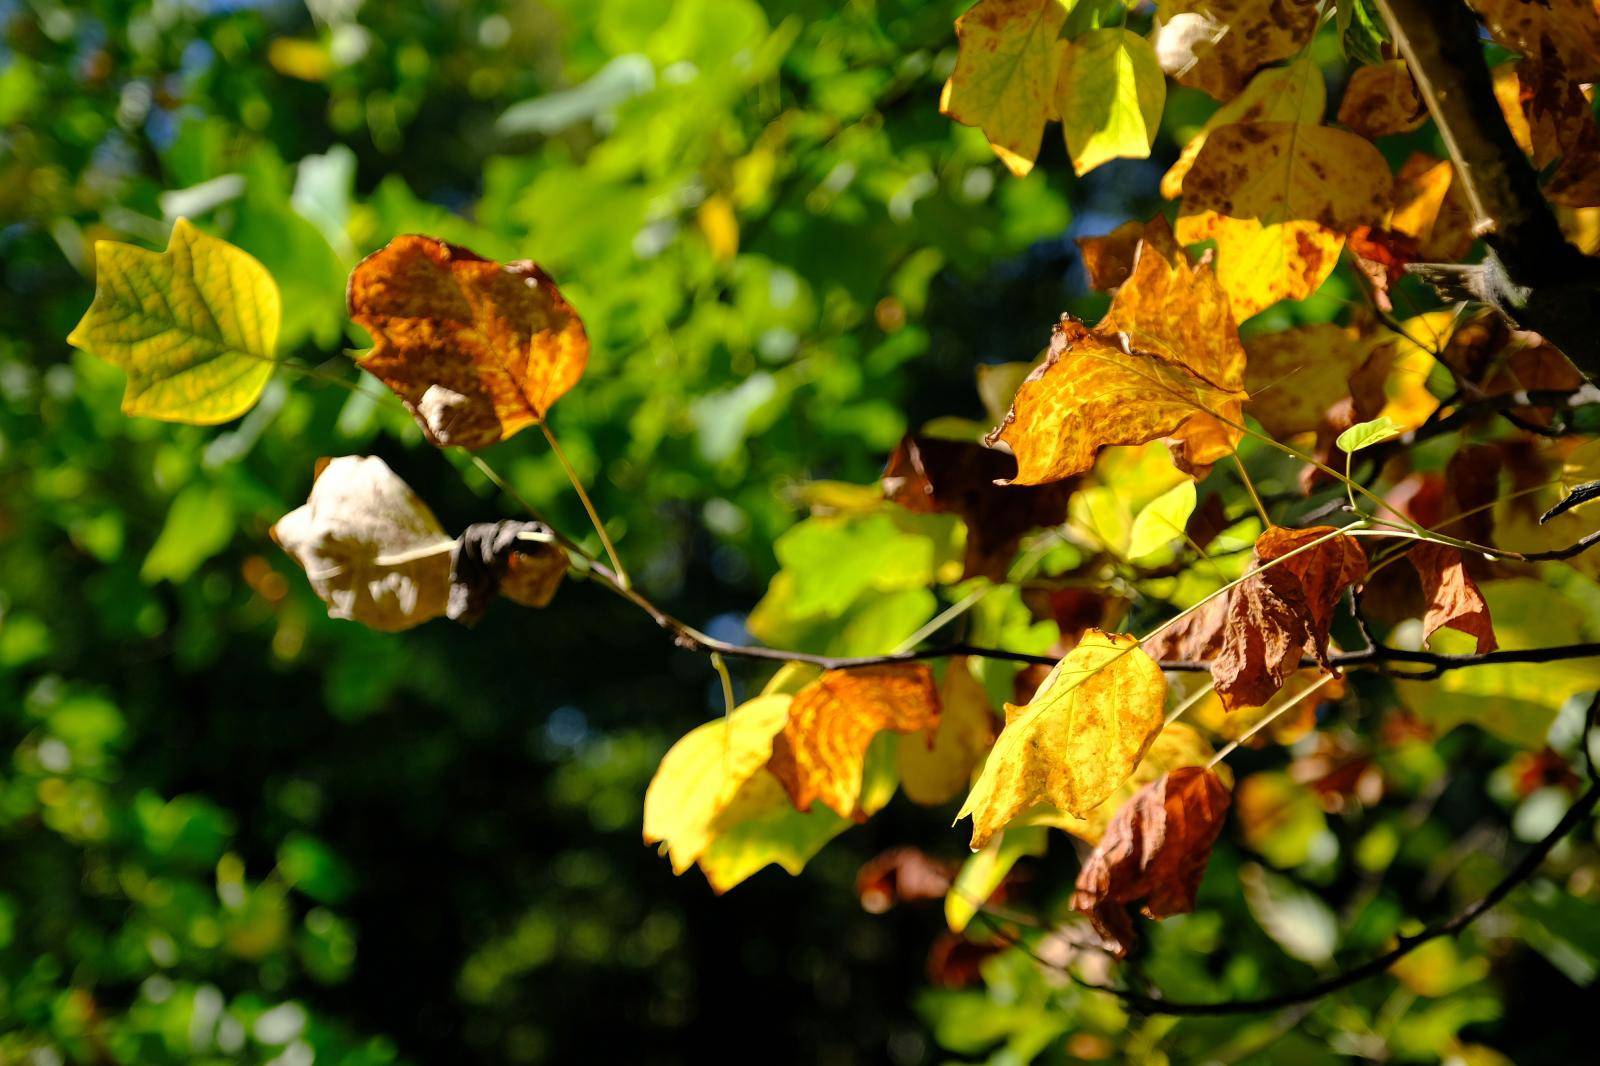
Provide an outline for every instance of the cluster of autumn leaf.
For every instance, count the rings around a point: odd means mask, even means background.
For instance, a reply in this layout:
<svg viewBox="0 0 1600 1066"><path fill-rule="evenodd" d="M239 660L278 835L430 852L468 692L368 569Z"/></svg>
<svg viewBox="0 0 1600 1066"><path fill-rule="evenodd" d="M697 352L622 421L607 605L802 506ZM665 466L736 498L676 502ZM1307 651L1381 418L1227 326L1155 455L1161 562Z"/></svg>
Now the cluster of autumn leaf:
<svg viewBox="0 0 1600 1066"><path fill-rule="evenodd" d="M1183 478L1147 509L1154 544L1195 536L1196 482L1241 445L1249 416L1270 436L1312 449L1305 489L1327 485L1332 463L1427 421L1441 406L1422 382L1441 363L1476 396L1575 387L1582 381L1556 350L1487 316L1431 311L1394 333L1370 319L1241 337L1238 324L1273 303L1314 293L1348 245L1381 308L1399 268L1420 258L1459 259L1473 240L1449 163L1415 154L1392 175L1370 138L1415 129L1427 115L1400 60L1359 67L1330 126L1321 71L1305 54L1322 6L1307 0L1163 0L1152 37L1101 26L1068 37L1062 0L982 0L957 22L960 56L941 103L951 117L981 127L1004 163L1020 175L1032 166L1047 121L1060 120L1076 171L1150 152L1170 76L1223 102L1162 179L1163 194L1182 201L1175 227L1159 216L1080 243L1092 285L1111 294L1108 312L1094 325L1063 316L1042 358L1013 380L1008 412L984 442L908 436L888 461L882 495L910 511L957 513L966 523L965 574L1001 583L1028 533L1060 526L1107 448L1163 441ZM696 864L720 892L772 862L796 872L830 838L884 806L898 786L915 802L940 806L962 795L976 857L951 888L951 926L959 928L1046 826L1065 829L1092 845L1071 900L1118 954L1134 940L1127 905L1156 918L1189 910L1230 802L1232 778L1202 735L1167 707L1187 693L1162 664L1206 664L1222 710L1238 713L1309 698L1338 674L1329 630L1346 595L1396 568L1371 563L1356 529L1267 527L1256 542L1249 570L1144 637L1079 625L1045 677L1028 677L1000 723L966 657L831 670L790 663L757 696L681 738L664 757L645 799L644 832L681 872ZM393 390L433 445L482 449L540 422L585 371L589 344L581 321L544 272L530 262L499 264L426 236L400 236L357 266L349 282L349 314L374 340L359 364ZM536 522L475 525L454 538L381 459L345 456L320 466L308 501L273 528L332 615L395 631L441 616L471 621L494 595L543 607L573 562L568 543ZM253 406L274 366L279 297L270 277L249 255L179 220L165 254L102 242L96 299L70 341L128 371L127 412L203 424L234 418ZM1593 121L1569 122L1584 101L1571 79L1600 72L1600 24L1583 4L1582 33L1550 35L1551 20L1481 0L1491 30L1526 56L1501 82L1530 152L1549 163L1552 199L1591 208ZM1524 452L1465 449L1449 480L1406 477L1384 503L1417 529L1451 520L1476 543L1490 535L1502 466L1530 484L1544 459ZM1496 647L1479 560L1422 535L1409 546L1425 639L1447 626ZM1195 260L1185 247L1209 239L1215 250ZM1530 402L1520 417L1549 419Z"/></svg>

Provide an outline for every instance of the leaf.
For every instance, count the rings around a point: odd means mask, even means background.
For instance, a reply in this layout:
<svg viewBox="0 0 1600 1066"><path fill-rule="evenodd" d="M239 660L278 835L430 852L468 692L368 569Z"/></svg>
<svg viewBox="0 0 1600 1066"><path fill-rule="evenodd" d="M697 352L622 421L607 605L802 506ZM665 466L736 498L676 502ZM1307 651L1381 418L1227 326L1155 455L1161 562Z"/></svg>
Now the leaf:
<svg viewBox="0 0 1600 1066"><path fill-rule="evenodd" d="M955 121L980 128L999 157L1015 176L1026 176L1034 165L1047 121L1053 114L1052 96L1055 91L1059 61L1056 41L1068 13L1061 0L981 0L955 21L958 50L956 66L941 92L940 111Z"/></svg>
<svg viewBox="0 0 1600 1066"><path fill-rule="evenodd" d="M1292 868L1309 860L1320 838L1329 831L1321 802L1313 791L1281 771L1261 771L1246 776L1238 784L1235 794L1235 816L1244 844L1279 868Z"/></svg>
<svg viewBox="0 0 1600 1066"><path fill-rule="evenodd" d="M963 932L980 910L995 894L1020 858L1045 854L1047 847L1047 834L1043 827L1020 826L997 835L964 863L946 896L945 917L949 931L956 933Z"/></svg>
<svg viewBox="0 0 1600 1066"><path fill-rule="evenodd" d="M911 801L926 806L940 805L962 793L970 784L973 771L992 746L996 733L996 721L984 686L973 676L966 657L951 657L939 687L939 715L936 728L901 735L898 739L898 755L902 790Z"/></svg>
<svg viewBox="0 0 1600 1066"><path fill-rule="evenodd" d="M1578 82L1600 81L1600 18L1591 0L1468 0L1470 6L1480 15L1493 38L1508 49L1524 55L1537 55L1545 42L1555 49L1570 78Z"/></svg>
<svg viewBox="0 0 1600 1066"><path fill-rule="evenodd" d="M752 777L714 821L711 828L712 842L698 858L698 864L714 891L721 895L768 865L775 865L796 876L820 849L854 823L822 807L805 813L792 808L783 787L771 773L761 769Z"/></svg>
<svg viewBox="0 0 1600 1066"><path fill-rule="evenodd" d="M1245 342L1248 358L1245 383L1250 395L1246 408L1275 439L1284 440L1318 429L1330 407L1349 393L1348 379L1367 359L1382 336L1362 337L1355 330L1330 323L1317 323L1269 333L1257 333Z"/></svg>
<svg viewBox="0 0 1600 1066"><path fill-rule="evenodd" d="M1132 271L1134 255L1142 240L1147 239L1148 225L1135 219L1123 223L1105 235L1074 238L1091 288L1097 291L1108 292L1125 282ZM1167 235L1171 241L1171 232L1168 226Z"/></svg>
<svg viewBox="0 0 1600 1066"><path fill-rule="evenodd" d="M1427 608L1423 623L1423 637L1426 642L1439 628L1448 626L1475 638L1477 655L1497 649L1497 644L1488 607L1477 584L1465 569L1460 550L1432 542L1419 542L1406 554L1420 576Z"/></svg>
<svg viewBox="0 0 1600 1066"><path fill-rule="evenodd" d="M1162 549L1173 540L1184 535L1185 526L1196 505L1196 492L1193 480L1185 480L1172 488L1143 508L1134 519L1127 554L1128 559L1136 562Z"/></svg>
<svg viewBox="0 0 1600 1066"><path fill-rule="evenodd" d="M1356 424L1340 433L1336 439L1337 447L1348 453L1353 453L1394 438L1402 433L1402 429L1386 416L1380 416L1373 420Z"/></svg>
<svg viewBox="0 0 1600 1066"><path fill-rule="evenodd" d="M1257 539L1254 572L1227 595L1228 605L1222 623L1222 638L1211 667L1217 693L1228 710L1264 705L1296 669L1303 654L1311 655L1326 666L1326 652L1334 608L1346 588L1364 579L1368 565L1358 541L1327 526L1291 530L1271 526Z"/></svg>
<svg viewBox="0 0 1600 1066"><path fill-rule="evenodd" d="M943 898L951 886L956 871L952 864L929 855L915 847L903 846L890 849L875 856L861 867L856 878L856 893L864 910L872 914L884 913L901 903L919 902Z"/></svg>
<svg viewBox="0 0 1600 1066"><path fill-rule="evenodd" d="M1166 81L1152 46L1144 38L1124 28L1094 29L1063 45L1057 85L1057 104L1067 147L1076 174L1082 175L1115 158L1147 158L1159 127L1166 96Z"/></svg>
<svg viewBox="0 0 1600 1066"><path fill-rule="evenodd" d="M1343 52L1349 58L1362 63L1374 64L1383 61L1383 47L1390 39L1388 31L1372 0L1336 0L1336 24Z"/></svg>
<svg viewBox="0 0 1600 1066"><path fill-rule="evenodd" d="M1396 59L1355 69L1346 87L1338 113L1338 120L1356 133L1369 139L1408 132L1420 128L1428 119L1429 113L1404 60Z"/></svg>
<svg viewBox="0 0 1600 1066"><path fill-rule="evenodd" d="M1319 0L1157 0L1159 27L1156 34L1156 48L1163 69L1181 84L1203 90L1219 100L1228 101L1240 91L1256 69L1300 52L1315 34L1319 19Z"/></svg>
<svg viewBox="0 0 1600 1066"><path fill-rule="evenodd" d="M1287 878L1267 870L1255 863L1241 865L1239 876L1248 908L1259 925L1289 956L1314 965L1321 965L1332 959L1339 937L1338 921L1333 911L1314 894Z"/></svg>
<svg viewBox="0 0 1600 1066"><path fill-rule="evenodd" d="M1194 911L1196 895L1214 844L1220 834L1230 799L1227 787L1212 771L1197 766L1172 770L1136 793L1117 813L1081 869L1070 906L1084 914L1118 957L1125 957L1136 939L1125 905L1144 899L1143 914L1155 920Z"/></svg>
<svg viewBox="0 0 1600 1066"><path fill-rule="evenodd" d="M1326 108L1326 89L1320 68L1308 55L1303 55L1285 66L1266 69L1255 75L1241 93L1216 110L1185 146L1177 159L1162 177L1159 191L1164 198L1177 199L1182 193L1183 181L1212 131L1220 127L1237 123L1275 121L1316 124L1321 122Z"/></svg>
<svg viewBox="0 0 1600 1066"><path fill-rule="evenodd" d="M1020 813L1041 802L1081 816L1108 797L1132 773L1163 725L1166 684L1159 668L1131 636L1091 629L1052 671L1025 707L1007 706L1008 720L957 818L973 817L972 847L979 848Z"/></svg>
<svg viewBox="0 0 1600 1066"><path fill-rule="evenodd" d="M571 562L549 528L536 521L506 521L469 525L458 538L451 559L451 584L447 614L450 619L470 624L479 618L497 594L525 606L542 608L551 601Z"/></svg>
<svg viewBox="0 0 1600 1066"><path fill-rule="evenodd" d="M243 250L200 231L180 217L162 254L113 241L96 241L96 291L93 301L67 342L126 371L128 381L121 409L127 414L202 425L226 422L254 407L272 372L281 317L279 290L265 267Z"/></svg>
<svg viewBox="0 0 1600 1066"><path fill-rule="evenodd" d="M795 695L786 724L775 739L769 768L783 785L796 809L806 812L817 799L843 817L857 814L868 747L880 731L916 732L938 724L939 699L929 667L913 663L828 671Z"/></svg>
<svg viewBox="0 0 1600 1066"><path fill-rule="evenodd" d="M1600 163L1600 135L1588 97L1571 76L1554 42L1542 39L1538 50L1517 64L1516 73L1519 90L1517 98L1527 119L1529 145L1535 166L1541 169L1552 168L1543 186L1552 202L1571 207L1600 206L1600 176L1595 175Z"/></svg>
<svg viewBox="0 0 1600 1066"><path fill-rule="evenodd" d="M1099 450L1108 445L1138 444L1177 433L1194 417L1242 403L1243 395L1209 384L1184 367L1136 349L1127 349L1069 318L1055 327L1047 359L1021 384L1005 422L989 435L986 443L1006 442L1018 459L1018 473L1011 483L1029 485L1065 479L1090 469ZM1187 456L1192 465L1202 465L1222 457L1210 443L1205 450Z"/></svg>
<svg viewBox="0 0 1600 1066"><path fill-rule="evenodd" d="M450 587L451 554L454 543L428 508L381 458L346 456L327 461L319 468L307 503L280 519L271 531L272 538L304 568L312 588L328 606L330 617L357 621L380 631L404 630L445 613Z"/></svg>
<svg viewBox="0 0 1600 1066"><path fill-rule="evenodd" d="M582 322L546 273L529 260L498 264L461 247L425 236L399 236L357 265L350 278L348 294L350 318L371 333L375 345L360 364L390 387L408 407L430 441L438 446L485 447L544 420L551 406L577 383L587 364L589 344Z"/></svg>
<svg viewBox="0 0 1600 1066"><path fill-rule="evenodd" d="M727 716L702 724L677 741L662 759L646 791L642 825L645 843L661 843L677 875L695 863L715 839L714 825L751 778L763 770L771 754L773 739L788 719L792 696L764 694L737 707Z"/></svg>
<svg viewBox="0 0 1600 1066"><path fill-rule="evenodd" d="M1220 282L1233 300L1235 317L1241 321L1281 298L1299 298L1314 292L1334 267L1344 232L1379 220L1388 205L1392 183L1386 161L1367 140L1341 130L1295 122L1259 121L1221 126L1210 133L1183 182L1184 206L1176 229L1180 244L1216 239Z"/></svg>
<svg viewBox="0 0 1600 1066"><path fill-rule="evenodd" d="M1024 534L1033 529L1058 525L1067 518L1068 500L1077 484L1072 480L1044 486L1003 486L996 483L1013 475L1017 466L1011 457L976 443L907 435L889 459L882 476L884 498L918 513L947 512L960 515L966 526L964 577L982 576L1002 582Z"/></svg>

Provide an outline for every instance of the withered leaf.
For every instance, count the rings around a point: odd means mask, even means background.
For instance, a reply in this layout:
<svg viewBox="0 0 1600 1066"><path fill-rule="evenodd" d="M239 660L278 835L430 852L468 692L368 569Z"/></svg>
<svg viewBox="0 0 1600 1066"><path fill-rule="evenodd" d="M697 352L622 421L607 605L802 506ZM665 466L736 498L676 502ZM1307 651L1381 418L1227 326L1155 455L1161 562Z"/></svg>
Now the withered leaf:
<svg viewBox="0 0 1600 1066"><path fill-rule="evenodd" d="M528 607L544 607L553 597L570 563L565 551L556 541L549 528L536 521L504 521L469 525L459 537L451 557L450 592L447 613L450 619L470 624L478 619L497 594Z"/></svg>
<svg viewBox="0 0 1600 1066"><path fill-rule="evenodd" d="M349 278L348 300L351 319L371 333L375 345L360 364L390 387L409 408L432 444L484 448L544 419L552 405L578 382L587 364L589 344L582 322L545 272L529 260L498 264L468 250L426 236L400 236L359 263Z"/></svg>
<svg viewBox="0 0 1600 1066"><path fill-rule="evenodd" d="M1090 287L1098 291L1111 291L1124 282L1132 272L1134 255L1141 242L1150 239L1150 225L1135 219L1121 224L1107 234L1099 236L1079 237L1075 239ZM1171 240L1170 226L1166 236Z"/></svg>
<svg viewBox="0 0 1600 1066"><path fill-rule="evenodd" d="M1600 206L1600 128L1596 124L1588 97L1574 80L1555 43L1546 37L1539 42L1539 49L1517 64L1516 75L1520 89L1518 100L1526 117L1534 165L1542 170L1555 164L1545 183L1545 192L1553 202L1570 207Z"/></svg>
<svg viewBox="0 0 1600 1066"><path fill-rule="evenodd" d="M1153 920L1191 912L1213 846L1221 831L1230 799L1228 788L1214 772L1197 766L1175 769L1145 787L1120 809L1081 869L1071 907L1087 915L1095 929L1117 955L1124 958L1136 939L1126 905L1143 900L1142 912Z"/></svg>
<svg viewBox="0 0 1600 1066"><path fill-rule="evenodd" d="M452 542L429 509L381 459L374 457L345 456L321 463L307 503L282 518L271 530L272 538L305 569L308 580L333 617L357 621L377 630L399 631L445 614L450 588Z"/></svg>
<svg viewBox="0 0 1600 1066"><path fill-rule="evenodd" d="M1423 626L1425 641L1443 626L1474 636L1477 642L1476 651L1481 655L1498 647L1488 606L1477 584L1465 568L1460 551L1450 546L1431 542L1419 542L1407 554L1421 578L1424 596L1428 604Z"/></svg>
<svg viewBox="0 0 1600 1066"><path fill-rule="evenodd" d="M1057 525L1066 520L1068 500L1076 486L1075 479L1042 486L1009 486L996 483L1009 479L1016 471L1015 459L976 443L907 435L892 454L881 478L885 498L918 513L956 513L966 524L965 577L983 576L996 581L1003 580L1023 535L1032 529Z"/></svg>
<svg viewBox="0 0 1600 1066"><path fill-rule="evenodd" d="M1398 59L1356 69L1351 76L1340 104L1338 120L1355 132L1367 138L1403 133L1419 128L1428 118L1428 108L1421 98L1404 60Z"/></svg>
<svg viewBox="0 0 1600 1066"><path fill-rule="evenodd" d="M856 881L856 893L864 910L873 914L881 914L899 904L943 899L956 874L955 864L934 857L915 847L903 846L889 849L872 858L860 868Z"/></svg>
<svg viewBox="0 0 1600 1066"><path fill-rule="evenodd" d="M1166 684L1159 667L1131 636L1091 630L1058 664L1025 707L1007 706L1008 721L957 817L973 817L972 847L979 848L1021 812L1042 803L1082 816L1111 795L1134 770L1163 725Z"/></svg>
<svg viewBox="0 0 1600 1066"><path fill-rule="evenodd" d="M1507 48L1524 55L1537 55L1545 41L1555 49L1571 78L1579 82L1600 81L1600 18L1591 0L1469 0L1469 4L1481 17L1495 40Z"/></svg>
<svg viewBox="0 0 1600 1066"><path fill-rule="evenodd" d="M937 725L940 702L929 667L913 662L827 672L795 694L785 726L774 739L769 768L783 785L796 809L807 812L818 799L838 814L849 818L856 813L861 790L867 750L874 737L883 730L914 732Z"/></svg>
<svg viewBox="0 0 1600 1066"><path fill-rule="evenodd" d="M1004 440L1019 461L1015 484L1035 485L1063 479L1088 471L1100 449L1109 445L1139 444L1179 433L1193 417L1236 409L1244 394L1213 385L1181 364L1126 346L1067 317L1055 327L1046 360L1023 381L1005 421L986 440L991 445ZM1229 453L1225 442L1205 439L1184 442L1184 459L1192 469L1213 462Z"/></svg>
<svg viewBox="0 0 1600 1066"><path fill-rule="evenodd" d="M1252 73L1263 66L1298 53L1315 35L1319 14L1318 0L1158 0L1157 54L1164 70L1181 84L1202 90L1225 102L1241 90Z"/></svg>

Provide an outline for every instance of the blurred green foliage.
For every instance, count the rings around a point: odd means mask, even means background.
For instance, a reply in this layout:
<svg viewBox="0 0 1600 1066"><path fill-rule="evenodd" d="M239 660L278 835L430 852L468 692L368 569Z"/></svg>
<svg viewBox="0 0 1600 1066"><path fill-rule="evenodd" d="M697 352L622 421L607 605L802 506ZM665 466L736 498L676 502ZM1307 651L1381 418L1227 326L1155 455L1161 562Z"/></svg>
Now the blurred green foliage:
<svg viewBox="0 0 1600 1066"><path fill-rule="evenodd" d="M950 841L940 814L894 809L827 849L797 881L769 871L723 899L670 871L637 840L643 787L667 743L722 706L715 678L613 598L575 582L556 616L498 606L473 633L439 623L396 637L333 621L265 531L304 496L319 456L380 453L453 528L518 511L465 457L424 447L412 420L346 358L367 341L343 319L344 274L398 232L427 231L496 258L536 258L583 314L595 344L588 376L552 419L632 568L654 597L710 632L836 652L883 651L927 621L960 548L949 522L879 514L806 517L805 480L869 483L902 431L935 414L982 418L972 368L1032 356L1055 313L1097 305L1069 269L1067 232L1098 232L1153 203L1159 167L1130 162L1073 184L1054 140L1028 180L1009 179L979 135L936 113L961 3L710 0L305 0L0 0L0 753L0 1023L0 1062L57 1063L698 1061L764 1054L783 1061L1085 1060L1309 1062L1464 1054L1463 1028L1503 1017L1536 1062L1563 1045L1549 1026L1600 968L1591 904L1531 886L1510 918L1542 954L1514 960L1522 990L1497 999L1473 957L1434 960L1466 983L1426 986L1417 1010L1395 1009L1389 986L1333 1004L1304 1032L1280 1021L1137 1020L1009 951L985 963L986 987L917 993L938 915L863 916L847 888L862 857L894 840ZM95 239L159 246L180 214L259 257L283 290L285 370L244 420L207 430L123 418L120 374L65 345L92 292ZM1175 995L1256 994L1308 977L1329 958L1318 890L1398 864L1407 893L1457 847L1453 836L1488 802L1477 787L1454 790L1449 822L1417 828L1405 807L1261 852L1295 877L1225 849L1206 882L1208 913L1172 920L1154 936L1148 976ZM572 532L586 528L556 460L526 434L485 454L518 492ZM972 614L996 644L1043 652L1054 638L1014 595L993 595ZM1392 756L1412 795L1440 799L1448 759L1491 756L1412 744ZM1379 950L1410 908L1386 887L1339 947ZM1160 152L1205 118L1199 94L1178 91ZM1316 301L1274 315L1327 319L1350 290L1339 278ZM1496 856L1465 854L1451 891L1493 880ZM1071 884L1060 847L1041 859L1040 883ZM985 674L996 700L1010 694L1012 667Z"/></svg>

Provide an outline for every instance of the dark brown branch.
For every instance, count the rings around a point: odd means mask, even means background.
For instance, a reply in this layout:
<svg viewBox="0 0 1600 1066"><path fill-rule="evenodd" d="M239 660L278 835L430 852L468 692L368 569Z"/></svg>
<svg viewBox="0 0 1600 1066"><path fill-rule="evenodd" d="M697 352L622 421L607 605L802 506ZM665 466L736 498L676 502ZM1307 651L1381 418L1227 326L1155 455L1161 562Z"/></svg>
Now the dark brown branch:
<svg viewBox="0 0 1600 1066"><path fill-rule="evenodd" d="M1514 140L1497 103L1480 44L1478 21L1461 0L1376 0L1446 145L1474 217L1474 230L1489 246L1489 256L1480 264L1416 264L1412 269L1449 299L1471 299L1494 307L1519 326L1543 335L1592 380L1600 379L1600 265L1567 242L1539 187L1537 174Z"/></svg>
<svg viewBox="0 0 1600 1066"><path fill-rule="evenodd" d="M1320 982L1293 991L1261 998L1207 1002L1178 1001L1086 981L1067 971L1080 986L1114 995L1132 1008L1145 1013L1178 1016L1215 1016L1267 1012L1308 1003L1382 974L1402 958L1432 940L1458 935L1534 874L1552 850L1600 804L1600 779L1589 748L1600 711L1600 693L1591 702L1582 741L1590 784L1558 822L1486 894L1449 917L1413 935L1399 937L1394 948ZM1028 951L1036 961L1055 969L1065 969ZM1011 943L1029 950L1020 938L1001 932ZM991 928L1000 929L991 921Z"/></svg>

